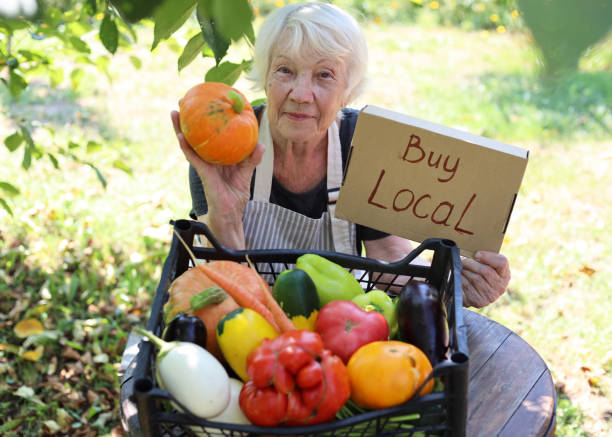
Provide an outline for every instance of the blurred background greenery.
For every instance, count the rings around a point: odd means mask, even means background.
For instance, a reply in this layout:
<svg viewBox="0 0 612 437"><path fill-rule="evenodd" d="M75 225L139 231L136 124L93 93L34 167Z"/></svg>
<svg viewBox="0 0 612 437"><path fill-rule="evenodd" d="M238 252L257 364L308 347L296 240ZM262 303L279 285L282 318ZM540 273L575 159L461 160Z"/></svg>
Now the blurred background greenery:
<svg viewBox="0 0 612 437"><path fill-rule="evenodd" d="M174 138L168 115L186 90L212 73L236 84L251 100L262 98L240 74L247 67L251 48L242 36L215 46L202 36L203 29L224 36L220 28L203 26L208 16L223 21L223 7L212 0L174 0L173 14L161 13L167 1L49 0L32 17L24 16L26 1L15 0L17 15L9 15L3 2L0 21L0 139L0 278L0 434L5 435L107 435L119 432L117 367L127 335L134 325L145 323L171 236L168 220L187 217L190 207L186 165ZM481 312L518 332L540 352L552 370L558 393L558 436L607 435L611 433L612 331L609 325L612 247L611 205L612 51L610 2L598 0L580 2L491 0L419 1L333 0L353 13L363 25L370 46L369 89L353 106L370 103L528 148L532 155L502 251L509 259L514 274L508 291L500 300ZM252 15L242 17L239 32L257 29L266 13L288 2L251 0ZM23 320L38 320L43 328L21 338L15 328Z"/></svg>

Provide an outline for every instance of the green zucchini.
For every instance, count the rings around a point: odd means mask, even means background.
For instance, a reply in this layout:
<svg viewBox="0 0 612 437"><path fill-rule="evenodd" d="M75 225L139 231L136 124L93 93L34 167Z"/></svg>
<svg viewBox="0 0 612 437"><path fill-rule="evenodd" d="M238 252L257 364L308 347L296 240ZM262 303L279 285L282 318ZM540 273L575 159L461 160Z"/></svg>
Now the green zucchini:
<svg viewBox="0 0 612 437"><path fill-rule="evenodd" d="M278 277L273 287L273 296L287 315L292 321L297 329L305 329L310 331L314 331L319 305L319 297L314 282L305 271L297 269L283 271Z"/></svg>

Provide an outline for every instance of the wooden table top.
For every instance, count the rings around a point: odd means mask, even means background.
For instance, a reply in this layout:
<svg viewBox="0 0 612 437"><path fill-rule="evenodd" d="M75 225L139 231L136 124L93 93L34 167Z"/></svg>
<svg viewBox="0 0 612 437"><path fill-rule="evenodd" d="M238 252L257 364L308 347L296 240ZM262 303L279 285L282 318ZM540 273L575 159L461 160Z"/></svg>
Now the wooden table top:
<svg viewBox="0 0 612 437"><path fill-rule="evenodd" d="M504 326L475 312L464 309L464 321L467 327L469 354L469 381L466 436L496 436L513 437L546 436L554 434L556 406L556 395L554 384L548 367L536 351L518 335Z"/></svg>

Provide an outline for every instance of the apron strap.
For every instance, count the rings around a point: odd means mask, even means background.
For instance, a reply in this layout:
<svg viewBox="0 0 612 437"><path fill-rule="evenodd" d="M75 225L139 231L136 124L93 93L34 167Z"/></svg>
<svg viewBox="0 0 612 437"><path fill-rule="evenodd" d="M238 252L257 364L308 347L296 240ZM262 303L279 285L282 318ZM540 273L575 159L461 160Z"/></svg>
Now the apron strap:
<svg viewBox="0 0 612 437"><path fill-rule="evenodd" d="M267 109L265 106L261 118L258 136L258 142L265 145L265 150L262 160L258 166L256 167L253 200L258 201L269 202L271 190L273 173L273 168L274 152L273 143L269 127L269 121L267 115Z"/></svg>
<svg viewBox="0 0 612 437"><path fill-rule="evenodd" d="M352 254L356 254L355 239L356 241L356 227L353 223L335 217L335 209L341 184L342 184L343 172L342 157L339 130L340 119L338 117L328 130L328 160L327 181L328 203L328 210L330 217L333 239L336 252Z"/></svg>

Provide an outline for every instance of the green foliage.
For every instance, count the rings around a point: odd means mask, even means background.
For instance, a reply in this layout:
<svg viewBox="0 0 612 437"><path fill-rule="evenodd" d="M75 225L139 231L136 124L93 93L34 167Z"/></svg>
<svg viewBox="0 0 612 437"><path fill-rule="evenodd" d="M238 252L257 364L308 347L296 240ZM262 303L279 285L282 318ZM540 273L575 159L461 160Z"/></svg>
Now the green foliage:
<svg viewBox="0 0 612 437"><path fill-rule="evenodd" d="M603 38L612 28L612 2L599 0L585 0L578 2L571 0L557 0L553 1L539 0L516 0L523 13L523 17L535 42L540 49L547 75L554 77L569 72L577 71L579 59L588 48Z"/></svg>
<svg viewBox="0 0 612 437"><path fill-rule="evenodd" d="M108 54L114 54L120 49L129 50L136 40L135 25L153 22L153 39L151 50L155 50L163 41L167 41L195 15L199 29L181 49L176 68L181 71L199 56L215 58L215 65L205 74L205 80L233 84L251 65L250 58L237 62L223 61L231 45L244 38L251 45L255 39L252 23L256 14L265 14L286 2L269 0L97 0L55 0L39 3L40 9L35 16L27 18L0 17L0 79L14 101L19 100L32 82L43 81L50 87L60 87L68 80L74 90L80 92L89 70L109 76L110 57L98 51L94 44L100 42ZM605 35L610 28L611 5L599 0L591 0L583 5L569 0L555 2L519 0L524 17L541 52L547 72L556 74L576 67L584 51ZM374 20L378 23L398 21L458 26L464 29L491 29L501 33L522 26L514 0L456 0L452 1L420 0L380 2L376 0L337 0L332 2L351 11L359 18ZM57 151L38 139L39 126L26 114L17 115L3 108L16 130L3 142L12 153L23 147L22 169L28 170L34 161L47 157L58 167ZM107 185L103 170L82 157L87 139L79 148L72 147L69 154L74 160L92 168L102 184ZM12 214L9 197L17 195L15 190L0 189L0 207ZM116 159L117 168L129 170L126 164ZM133 65L140 65L139 58L132 56ZM63 66L66 62L70 65L65 75ZM97 35L97 40L91 38L92 33ZM8 181L0 181L7 187Z"/></svg>
<svg viewBox="0 0 612 437"><path fill-rule="evenodd" d="M587 437L589 434L583 430L584 420L584 414L571 400L563 391L557 391L557 414L556 435L567 437Z"/></svg>
<svg viewBox="0 0 612 437"><path fill-rule="evenodd" d="M84 228L84 222L65 222L66 217L60 213L43 224L48 232L59 233L56 258L45 263L36 262L32 256L34 240L20 232L7 242L1 234L0 241L6 241L7 246L0 251L0 257L3 261L0 270L0 309L4 314L21 313L22 319L33 318L44 323L45 331L24 340L17 338L12 329L3 329L0 338L5 355L14 364L3 368L4 389L0 391L0 410L5 421L0 425L0 434L5 435L36 436L52 431L74 436L80 428L95 430L94 435L107 434L117 421L117 409L119 380L114 363L118 363L131 326L140 319L136 316L148 306L152 283L142 280L156 274L166 248L157 240L144 241L149 257L146 263L129 259L129 254L111 247L100 246ZM43 356L38 360L31 361L25 358L27 351L33 351L38 347L44 348Z"/></svg>
<svg viewBox="0 0 612 437"><path fill-rule="evenodd" d="M99 53L95 45L99 41L107 52L113 55L120 48L128 50L137 41L133 26L141 22L154 21L152 51L163 41L168 39L192 17L197 8L197 18L201 31L189 40L178 59L178 71L182 70L200 55L215 57L216 65L209 72L208 79L233 84L250 64L249 60L238 63L221 62L226 55L231 44L245 37L251 44L254 40L252 9L247 0L224 1L220 0L90 0L83 2L72 0L56 0L39 4L41 8L34 17L0 17L0 78L13 100L18 101L34 82L45 81L45 86L54 88L63 85L66 79L63 64L68 63L70 67L67 77L73 90L79 92L88 70L92 68L108 77L109 57ZM48 157L59 169L58 152L92 169L103 186L107 184L103 171L93 162L83 157L92 141L87 138L81 145L73 142L67 147L51 145L37 140L37 134L43 126L38 126L36 120L26 114L14 114L5 103L2 108L15 127L15 132L4 139L5 146L13 153L23 146L22 168L28 171L33 161ZM19 189L7 181L0 180L0 207L12 215L9 198L19 194ZM130 173L130 169L123 161L116 159L113 166ZM132 63L137 66L140 62L136 56L132 56ZM89 37L96 33L98 41Z"/></svg>
<svg viewBox="0 0 612 437"><path fill-rule="evenodd" d="M438 25L456 26L466 30L485 29L497 29L500 25L505 29L519 27L519 23L514 0L456 0L452 1L436 0L406 0L386 1L382 2L378 0L333 0L332 3L347 9L360 19L371 20L389 23L393 22L426 23ZM253 3L263 15L273 8L276 2L271 0L254 0ZM293 0L286 3L294 3L298 0Z"/></svg>

